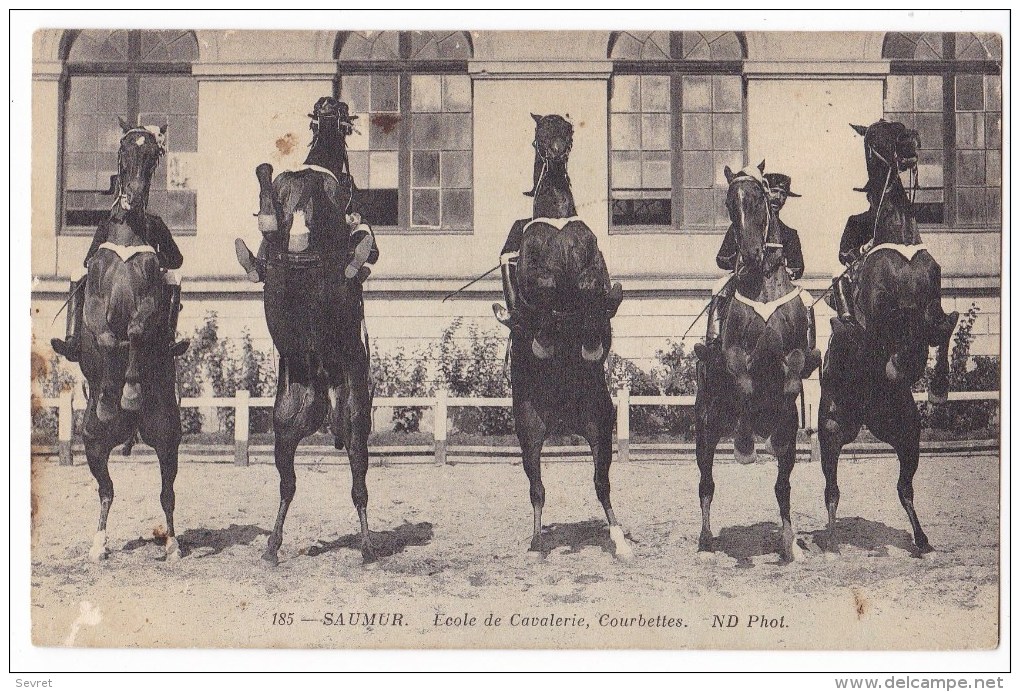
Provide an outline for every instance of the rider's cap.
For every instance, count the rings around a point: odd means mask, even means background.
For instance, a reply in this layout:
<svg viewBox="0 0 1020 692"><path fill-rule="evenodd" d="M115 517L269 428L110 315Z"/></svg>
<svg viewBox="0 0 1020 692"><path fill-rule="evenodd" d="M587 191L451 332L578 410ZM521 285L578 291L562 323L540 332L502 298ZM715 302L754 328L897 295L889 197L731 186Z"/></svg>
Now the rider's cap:
<svg viewBox="0 0 1020 692"><path fill-rule="evenodd" d="M771 189L778 189L784 191L788 197L800 197L802 196L791 191L791 177L785 174L779 173L768 173L763 176Z"/></svg>
<svg viewBox="0 0 1020 692"><path fill-rule="evenodd" d="M356 115L350 115L348 104L330 96L326 96L318 99L314 105L312 113L307 116L314 119L337 119L343 122L351 123L359 117Z"/></svg>

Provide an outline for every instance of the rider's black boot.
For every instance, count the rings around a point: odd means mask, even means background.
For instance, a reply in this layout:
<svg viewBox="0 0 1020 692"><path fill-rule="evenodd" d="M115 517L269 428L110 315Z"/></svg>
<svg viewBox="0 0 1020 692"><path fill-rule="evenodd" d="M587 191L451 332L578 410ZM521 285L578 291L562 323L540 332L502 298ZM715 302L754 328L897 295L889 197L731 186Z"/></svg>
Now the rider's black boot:
<svg viewBox="0 0 1020 692"><path fill-rule="evenodd" d="M56 338L51 339L51 345L54 350L71 362L78 362L80 355L81 327L83 320L83 310L85 299L85 286L87 274L76 281L72 280L70 284L70 296L66 308L67 312L66 323L66 336L64 341Z"/></svg>
<svg viewBox="0 0 1020 692"><path fill-rule="evenodd" d="M173 357L178 357L184 354L190 346L190 339L183 339L176 342L176 336L179 313L181 309L181 285L166 285L165 288L168 293L168 330L171 346L170 350Z"/></svg>
<svg viewBox="0 0 1020 692"><path fill-rule="evenodd" d="M849 326L856 325L856 320L854 314L852 298L850 278L844 274L837 279L833 286L833 297L834 307L838 317L841 322Z"/></svg>
<svg viewBox="0 0 1020 692"><path fill-rule="evenodd" d="M722 342L721 333L723 318L723 306L724 298L718 294L712 296L708 310L708 320L705 344L696 344L694 350L699 359L705 361L715 361L721 353Z"/></svg>
<svg viewBox="0 0 1020 692"><path fill-rule="evenodd" d="M516 274L516 262L513 258L506 260L501 259L501 268L502 285L506 306L493 302L492 307L496 319L506 327L510 328L514 311L517 303Z"/></svg>

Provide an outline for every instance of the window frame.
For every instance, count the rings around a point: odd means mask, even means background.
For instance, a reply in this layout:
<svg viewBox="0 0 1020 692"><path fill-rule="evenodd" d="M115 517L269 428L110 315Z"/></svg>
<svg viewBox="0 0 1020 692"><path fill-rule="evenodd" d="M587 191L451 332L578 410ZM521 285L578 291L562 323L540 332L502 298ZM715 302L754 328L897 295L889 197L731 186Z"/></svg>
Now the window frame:
<svg viewBox="0 0 1020 692"><path fill-rule="evenodd" d="M963 60L955 58L957 32L941 32L942 46L942 56L940 60L921 59L887 58L886 53L889 40L896 32L889 32L883 38L883 59L889 60L889 74L893 76L938 76L942 77L943 187L943 222L919 224L922 229L938 232L955 232L962 233L985 232L1002 233L1001 202L1005 190L1000 179L1000 216L997 223L974 225L959 225L957 210L957 178L956 77L960 75L1002 76L1002 64L996 60ZM885 100L888 89L888 80L883 82L883 117L885 114ZM1000 133L999 152L1001 170L1003 142ZM1002 117L1002 108L1000 103L1000 122Z"/></svg>
<svg viewBox="0 0 1020 692"><path fill-rule="evenodd" d="M100 61L70 62L70 54L74 43L84 30L69 30L63 37L61 51L64 67L60 88L60 103L59 112L60 134L58 153L57 217L56 232L58 236L71 237L91 237L95 231L93 227L79 226L68 226L65 221L67 192L85 192L66 189L66 177L67 103L70 97L72 78L78 76L124 76L127 81L127 112L123 116L127 122L137 121L140 111L140 82L147 76L180 75L194 77L193 62L153 62L133 60L131 56L141 54L141 40L144 30L126 29L128 40L128 56L124 61L108 62ZM197 206L198 190L196 190L196 222L194 227L171 229L175 237L197 237ZM199 44L194 32L190 32L197 48Z"/></svg>
<svg viewBox="0 0 1020 692"><path fill-rule="evenodd" d="M607 56L612 62L612 71L607 87L607 112L610 122L613 79L617 76L667 76L670 80L671 174L671 221L669 225L634 225L614 226L612 220L612 171L607 169L608 231L609 235L722 235L727 231L725 226L706 227L685 225L683 218L683 125L682 80L684 76L738 76L741 81L741 96L740 113L742 126L741 139L742 152L746 161L748 146L747 119L747 80L744 74L744 64L747 59L746 37L743 32L733 32L740 44L743 57L738 60L696 60L683 58L682 31L670 31L670 59L643 60L639 59L612 59L612 52L620 32L612 32L608 43ZM610 127L607 132L608 152L612 155L612 132Z"/></svg>
<svg viewBox="0 0 1020 692"><path fill-rule="evenodd" d="M341 98L341 83L344 76L370 76L376 74L397 75L399 79L398 90L398 111L402 124L413 122L412 109L411 78L415 75L444 76L451 75L469 76L468 59L442 60L411 58L412 44L411 31L397 31L399 60L342 60L340 55L348 36L356 32L342 31L337 34L333 52L336 68L332 89L334 98ZM431 237L442 235L474 235L475 172L472 165L472 184L471 188L472 216L470 228L416 227L411 224L412 170L412 126L401 127L397 151L397 197L398 203L397 226L372 226L375 233L386 235L407 235ZM471 79L471 97L472 159L474 151L474 83ZM461 32L467 41L469 56L474 54L469 32Z"/></svg>

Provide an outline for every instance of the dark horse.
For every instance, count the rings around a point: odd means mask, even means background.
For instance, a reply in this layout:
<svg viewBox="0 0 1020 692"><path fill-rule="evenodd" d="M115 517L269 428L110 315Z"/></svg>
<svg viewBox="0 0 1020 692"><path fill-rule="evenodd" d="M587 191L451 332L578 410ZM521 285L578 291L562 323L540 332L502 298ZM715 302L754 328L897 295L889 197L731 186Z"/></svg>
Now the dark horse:
<svg viewBox="0 0 1020 692"><path fill-rule="evenodd" d="M84 421L84 444L90 470L97 481L101 506L98 530L89 553L94 561L108 556L106 526L114 492L107 464L113 447L132 441L136 431L157 453L162 479L161 504L166 516L166 558L174 560L182 556L175 535L173 516L175 504L174 483L178 468L178 449L181 437L180 412L176 395L176 372L173 354L167 348L165 326L168 322L166 303L159 298L165 284L149 227L162 221L146 212L151 177L164 150L165 128L131 127L121 121L123 133L118 152L118 196L108 221L104 221L106 237L88 263L80 367L88 383L88 403Z"/></svg>
<svg viewBox="0 0 1020 692"><path fill-rule="evenodd" d="M296 490L294 457L300 440L319 429L328 414L336 449L347 449L353 479L352 498L360 520L362 553L365 564L376 560L368 529L367 506L368 438L371 426L371 395L368 345L363 336L363 307L361 282L344 277L344 267L350 248L350 228L344 219L353 195L353 182L346 165L346 137L351 131L350 121L331 99L319 99L312 124L314 138L302 170L281 172L273 181L271 165L263 163L255 170L261 186L259 221L266 245L264 308L269 331L280 355L277 392L274 407L275 463L280 476L280 503L276 522L262 559L277 564L287 512Z"/></svg>
<svg viewBox="0 0 1020 692"><path fill-rule="evenodd" d="M755 461L755 434L768 438L779 463L775 491L782 523L780 553L782 561L794 560L796 550L790 514L790 478L795 463L798 420L795 398L802 393L802 380L820 364L820 353L815 349L802 292L791 281L783 261L783 248L761 173L760 168L748 167L734 175L727 166L724 171L729 184L726 206L736 234L739 256L735 277L736 291L722 328L722 359L708 357L706 349L699 344L698 385L695 407L697 460L701 476L699 494L703 521L698 550L707 554L714 550L709 514L714 493L713 460L721 436L733 433L735 458L743 464Z"/></svg>
<svg viewBox="0 0 1020 692"><path fill-rule="evenodd" d="M941 304L941 269L920 241L912 203L898 173L913 170L917 162L918 133L901 124L882 120L868 127L852 126L864 138L869 178L867 189L873 207L865 217L873 228L873 240L858 272L852 297L863 329L862 338L835 318L822 374L818 425L829 523L825 548L828 554L839 553L834 522L840 495L837 480L837 467L841 448L855 439L864 423L874 435L894 448L900 463L897 491L912 527L916 548L923 554L933 550L918 520L913 501L913 479L919 462L920 417L910 389L924 373L930 346L938 349L930 397L936 404L945 401L948 375L948 346L959 314L944 314Z"/></svg>
<svg viewBox="0 0 1020 692"><path fill-rule="evenodd" d="M611 301L608 271L593 232L577 216L567 171L567 162L572 144L572 126L559 115L533 116L537 124L534 145L536 152L533 195L533 219L515 225L510 241L519 242L518 276L520 293L511 329L511 372L514 425L522 449L523 467L529 480L534 522L529 556L544 556L541 530L545 491L541 476L541 450L549 434L574 433L582 435L591 447L595 465L594 481L597 497L604 508L617 557L627 559L633 555L611 505L609 475L615 412L607 384L604 364L611 344L610 319L619 303Z"/></svg>

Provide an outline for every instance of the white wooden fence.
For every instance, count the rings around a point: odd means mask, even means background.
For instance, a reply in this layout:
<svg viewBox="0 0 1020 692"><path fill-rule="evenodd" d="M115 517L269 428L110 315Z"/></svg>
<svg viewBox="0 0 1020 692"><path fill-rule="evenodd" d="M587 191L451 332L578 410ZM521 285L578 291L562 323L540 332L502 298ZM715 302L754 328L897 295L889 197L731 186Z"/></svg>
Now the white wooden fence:
<svg viewBox="0 0 1020 692"><path fill-rule="evenodd" d="M511 397L456 397L441 389L434 396L418 397L374 397L373 408L404 407L432 408L435 464L447 464L448 409L455 407L511 407ZM181 408L232 408L235 412L234 439L234 464L247 467L249 460L250 408L271 408L274 404L274 397L251 397L247 390L240 390L232 397L185 397L180 401ZM628 389L620 389L613 400L617 410L617 435L618 461L628 461L630 453L630 407L635 406L693 406L696 398L692 395L632 396ZM73 410L84 410L87 401L82 397L77 399L69 389L56 398L45 398L40 401L43 407L56 408L58 412L58 458L61 465L72 465ZM999 391L950 392L949 401L999 400ZM920 402L926 399L926 393L914 393L914 399Z"/></svg>

